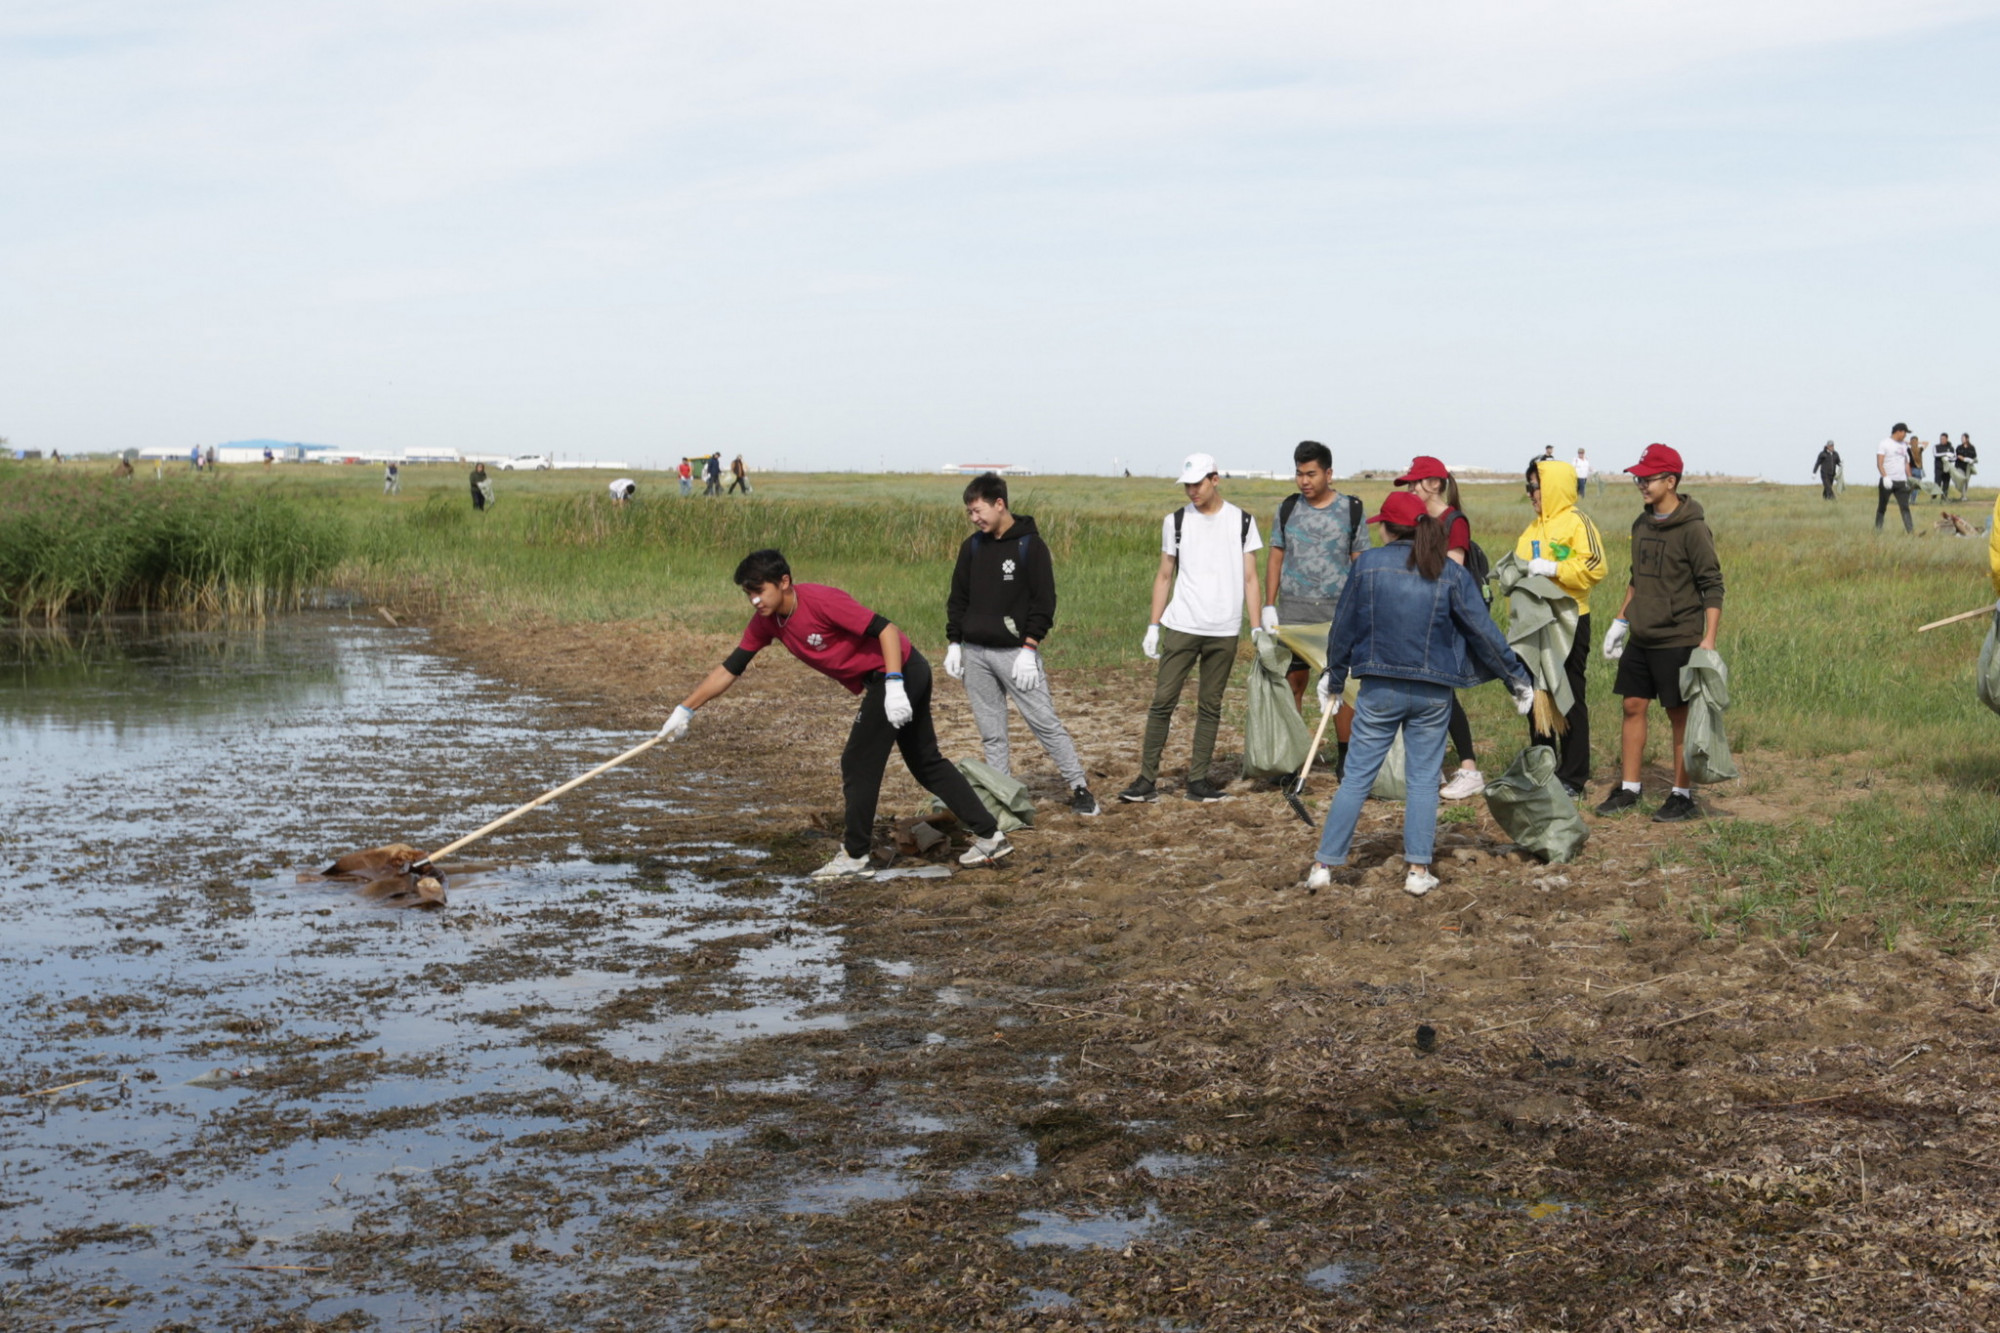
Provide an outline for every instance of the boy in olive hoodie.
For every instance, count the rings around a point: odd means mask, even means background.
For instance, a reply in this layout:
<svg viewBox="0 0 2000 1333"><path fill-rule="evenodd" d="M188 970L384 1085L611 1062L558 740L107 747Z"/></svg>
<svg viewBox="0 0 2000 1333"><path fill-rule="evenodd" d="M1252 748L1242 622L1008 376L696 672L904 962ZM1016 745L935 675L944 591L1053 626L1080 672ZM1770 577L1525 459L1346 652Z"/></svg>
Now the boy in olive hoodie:
<svg viewBox="0 0 2000 1333"><path fill-rule="evenodd" d="M1603 656L1619 663L1614 689L1623 698L1622 779L1597 808L1600 815L1617 814L1638 804L1649 700L1659 698L1671 722L1675 774L1673 791L1654 816L1655 822L1678 822L1701 817L1685 767L1684 748L1687 705L1679 690L1679 673L1696 647L1714 650L1724 596L1723 577L1711 535L1699 503L1678 493L1683 463L1677 451L1658 443L1648 446L1638 463L1624 470L1635 477L1646 507L1632 527L1632 572L1620 614L1604 637Z"/></svg>
<svg viewBox="0 0 2000 1333"><path fill-rule="evenodd" d="M1589 593L1608 573L1602 539L1594 523L1576 507L1580 483L1574 466L1552 460L1540 460L1528 467L1527 490L1538 515L1517 540L1516 555L1532 572L1550 578L1576 601L1579 619L1575 638L1564 666L1573 702L1566 714L1567 727L1561 738L1539 734L1530 719L1530 743L1555 748L1561 757L1555 774L1573 797L1581 795L1590 777L1589 711L1585 698L1587 656L1591 630Z"/></svg>

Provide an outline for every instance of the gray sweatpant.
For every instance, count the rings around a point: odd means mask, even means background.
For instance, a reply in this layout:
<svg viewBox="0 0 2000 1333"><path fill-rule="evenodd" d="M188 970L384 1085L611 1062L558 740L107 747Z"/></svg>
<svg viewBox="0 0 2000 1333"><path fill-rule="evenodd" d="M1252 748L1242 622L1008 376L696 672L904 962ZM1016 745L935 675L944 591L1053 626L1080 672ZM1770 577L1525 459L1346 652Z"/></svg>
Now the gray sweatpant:
<svg viewBox="0 0 2000 1333"><path fill-rule="evenodd" d="M1070 736L1056 715L1046 673L1033 691L1019 691L1010 677L1018 649L986 647L967 643L962 645L965 690L980 734L986 763L1003 773L1009 773L1008 702L1010 698L1070 788L1088 787L1087 778Z"/></svg>

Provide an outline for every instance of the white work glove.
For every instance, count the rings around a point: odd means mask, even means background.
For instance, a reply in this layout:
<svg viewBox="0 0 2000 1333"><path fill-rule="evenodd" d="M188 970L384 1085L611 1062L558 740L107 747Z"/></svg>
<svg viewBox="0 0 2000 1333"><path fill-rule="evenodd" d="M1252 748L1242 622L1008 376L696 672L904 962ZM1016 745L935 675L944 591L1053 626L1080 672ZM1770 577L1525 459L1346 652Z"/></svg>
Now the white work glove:
<svg viewBox="0 0 2000 1333"><path fill-rule="evenodd" d="M1280 618L1276 607L1268 605L1262 608L1261 625L1266 632L1276 632L1280 626Z"/></svg>
<svg viewBox="0 0 2000 1333"><path fill-rule="evenodd" d="M1032 692L1041 685L1043 677L1038 651L1034 647L1024 646L1017 652L1011 671L1011 682L1017 691Z"/></svg>
<svg viewBox="0 0 2000 1333"><path fill-rule="evenodd" d="M1142 651L1150 659L1158 660L1161 655L1159 648L1160 630L1160 625L1156 623L1149 625L1142 642Z"/></svg>
<svg viewBox="0 0 2000 1333"><path fill-rule="evenodd" d="M1518 714L1525 716L1531 712L1535 701L1535 688L1530 684L1510 683L1510 690Z"/></svg>
<svg viewBox="0 0 2000 1333"><path fill-rule="evenodd" d="M1332 690L1330 674L1322 672L1317 679L1316 688L1316 697L1323 712L1337 713L1341 703L1341 696Z"/></svg>
<svg viewBox="0 0 2000 1333"><path fill-rule="evenodd" d="M675 709L661 729L659 735L661 739L670 742L678 741L687 734L694 713L684 705L679 705Z"/></svg>
<svg viewBox="0 0 2000 1333"><path fill-rule="evenodd" d="M1553 578L1558 574L1558 562L1544 558L1535 558L1530 560L1528 568L1530 574Z"/></svg>
<svg viewBox="0 0 2000 1333"><path fill-rule="evenodd" d="M1625 619L1620 618L1614 620L1604 636L1602 653L1605 660L1617 660L1622 657L1625 642L1629 634L1629 624Z"/></svg>
<svg viewBox="0 0 2000 1333"><path fill-rule="evenodd" d="M898 676L890 676L885 683L885 714L892 727L899 729L913 719L914 711L906 693L904 681Z"/></svg>
<svg viewBox="0 0 2000 1333"><path fill-rule="evenodd" d="M944 657L943 668L946 674L954 679L963 680L964 671L962 645L956 642L949 644Z"/></svg>

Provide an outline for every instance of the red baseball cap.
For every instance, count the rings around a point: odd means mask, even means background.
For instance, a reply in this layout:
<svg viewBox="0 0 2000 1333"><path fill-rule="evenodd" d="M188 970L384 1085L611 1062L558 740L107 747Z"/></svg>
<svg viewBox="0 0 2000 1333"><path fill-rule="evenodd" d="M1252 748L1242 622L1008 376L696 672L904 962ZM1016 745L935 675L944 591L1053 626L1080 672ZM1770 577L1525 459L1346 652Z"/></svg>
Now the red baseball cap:
<svg viewBox="0 0 2000 1333"><path fill-rule="evenodd" d="M1412 492L1392 492L1384 501L1380 513L1368 519L1368 523L1387 523L1399 526L1414 527L1427 512L1425 502Z"/></svg>
<svg viewBox="0 0 2000 1333"><path fill-rule="evenodd" d="M1681 475L1683 471L1682 458L1675 449L1660 443L1654 443L1647 446L1638 463L1623 470L1637 477L1647 477L1670 473Z"/></svg>
<svg viewBox="0 0 2000 1333"><path fill-rule="evenodd" d="M1401 485L1424 479L1447 479L1451 476L1448 469L1438 458L1427 456L1417 456L1413 461L1405 475L1396 479L1396 484Z"/></svg>

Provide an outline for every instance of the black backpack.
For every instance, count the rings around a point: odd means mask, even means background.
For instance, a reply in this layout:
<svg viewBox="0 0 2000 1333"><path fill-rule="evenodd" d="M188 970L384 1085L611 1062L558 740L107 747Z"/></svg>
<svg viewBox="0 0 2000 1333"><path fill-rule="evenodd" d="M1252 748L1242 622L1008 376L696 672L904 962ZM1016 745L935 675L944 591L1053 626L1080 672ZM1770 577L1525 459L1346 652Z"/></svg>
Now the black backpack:
<svg viewBox="0 0 2000 1333"><path fill-rule="evenodd" d="M1184 505L1173 512L1174 553L1172 558L1178 563L1184 520L1188 506ZM1248 510L1240 510L1241 524L1239 536L1239 548L1247 539L1252 520Z"/></svg>
<svg viewBox="0 0 2000 1333"><path fill-rule="evenodd" d="M1348 503L1349 539L1350 547L1363 521L1363 506L1360 497L1350 494L1346 496ZM1286 497L1281 503L1278 518L1278 527L1282 533L1287 527L1290 519L1302 497L1295 493Z"/></svg>
<svg viewBox="0 0 2000 1333"><path fill-rule="evenodd" d="M1470 538L1471 527L1470 519L1466 518L1468 529L1468 543L1465 568L1476 580L1484 603L1490 610L1492 599L1491 581L1492 575L1491 563L1480 544ZM1458 518L1465 518L1462 511L1448 507L1444 514L1439 516L1439 521L1446 525L1447 533Z"/></svg>

